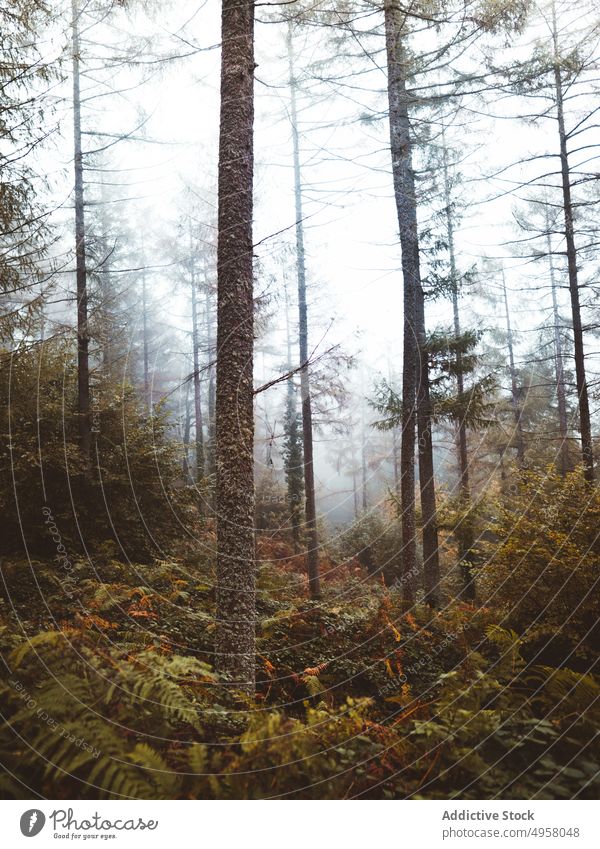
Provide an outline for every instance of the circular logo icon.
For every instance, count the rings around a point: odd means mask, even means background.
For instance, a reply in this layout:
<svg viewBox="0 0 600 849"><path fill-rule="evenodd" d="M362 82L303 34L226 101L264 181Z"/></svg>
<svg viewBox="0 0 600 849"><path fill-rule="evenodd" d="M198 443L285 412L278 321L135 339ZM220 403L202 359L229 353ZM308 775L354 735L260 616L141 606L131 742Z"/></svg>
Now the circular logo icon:
<svg viewBox="0 0 600 849"><path fill-rule="evenodd" d="M20 820L20 828L23 835L29 837L35 836L41 832L45 824L45 815L40 809L31 809L23 813Z"/></svg>

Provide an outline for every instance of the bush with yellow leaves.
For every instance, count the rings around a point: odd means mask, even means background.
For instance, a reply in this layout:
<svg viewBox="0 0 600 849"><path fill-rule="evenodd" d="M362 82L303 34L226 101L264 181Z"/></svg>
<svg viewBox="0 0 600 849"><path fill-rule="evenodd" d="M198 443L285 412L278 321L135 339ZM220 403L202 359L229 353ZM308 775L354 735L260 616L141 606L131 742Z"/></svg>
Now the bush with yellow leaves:
<svg viewBox="0 0 600 849"><path fill-rule="evenodd" d="M600 575L600 488L586 483L580 469L561 477L553 468L545 471L523 471L504 502L497 504L491 525L492 541L486 543L486 559L480 570L478 585L480 594L486 604L503 609L508 624L522 635L551 662L569 663L584 662L596 656L600 645L600 632L595 599Z"/></svg>

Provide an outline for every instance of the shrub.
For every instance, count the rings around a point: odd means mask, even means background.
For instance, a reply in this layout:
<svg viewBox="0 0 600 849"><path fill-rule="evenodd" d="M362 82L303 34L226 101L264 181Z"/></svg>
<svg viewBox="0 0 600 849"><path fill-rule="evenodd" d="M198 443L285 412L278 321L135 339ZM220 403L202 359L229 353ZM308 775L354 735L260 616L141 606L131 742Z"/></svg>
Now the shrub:
<svg viewBox="0 0 600 849"><path fill-rule="evenodd" d="M574 652L570 665L578 658L582 662L596 657L600 644L600 629L594 600L597 596L600 558L600 488L586 483L580 470L562 477L552 469L545 472L524 471L514 485L508 502L498 503L490 527L494 541L486 543L486 560L479 573L479 590L486 603L503 608L507 622L556 664Z"/></svg>
<svg viewBox="0 0 600 849"><path fill-rule="evenodd" d="M400 552L402 547L399 522L395 519L387 519L375 513L369 513L357 520L350 526L341 532L336 545L338 557L346 559L356 558L369 575L383 577L387 584L391 585L400 573Z"/></svg>
<svg viewBox="0 0 600 849"><path fill-rule="evenodd" d="M183 512L193 519L197 513L187 491L182 489L177 447L168 437L166 418L160 411L148 418L131 387L99 378L94 382L92 466L91 475L86 479L78 445L76 405L76 367L72 349L64 343L52 341L4 359L0 372L0 507L5 523L2 541L3 553L22 550L24 538L30 552L56 557L57 553L73 557L89 548L135 560L156 553L181 530L175 516Z"/></svg>

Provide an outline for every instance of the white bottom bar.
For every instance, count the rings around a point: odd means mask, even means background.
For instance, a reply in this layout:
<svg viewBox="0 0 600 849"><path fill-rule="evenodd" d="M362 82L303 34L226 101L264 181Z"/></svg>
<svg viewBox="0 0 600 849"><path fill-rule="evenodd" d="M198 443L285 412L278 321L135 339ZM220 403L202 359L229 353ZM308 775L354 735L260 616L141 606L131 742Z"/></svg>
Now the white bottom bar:
<svg viewBox="0 0 600 849"><path fill-rule="evenodd" d="M519 848L552 846L567 849L596 849L600 846L599 803L594 801L476 802L414 801L277 801L265 802L235 801L50 801L26 800L0 802L0 822L3 847L84 845L88 846L205 847L216 849L306 849L307 845L340 849L392 849L409 846L424 849L461 846Z"/></svg>

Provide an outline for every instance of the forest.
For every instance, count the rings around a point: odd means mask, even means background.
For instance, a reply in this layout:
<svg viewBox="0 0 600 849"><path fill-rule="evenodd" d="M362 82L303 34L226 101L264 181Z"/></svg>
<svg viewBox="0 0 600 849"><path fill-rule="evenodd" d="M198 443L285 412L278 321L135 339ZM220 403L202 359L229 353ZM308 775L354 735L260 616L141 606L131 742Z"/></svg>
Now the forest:
<svg viewBox="0 0 600 849"><path fill-rule="evenodd" d="M378 799L597 799L600 791L600 605L600 277L600 10L595 0L196 0L2 0L0 7L0 511L0 792L2 799Z"/></svg>

